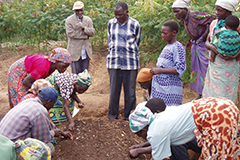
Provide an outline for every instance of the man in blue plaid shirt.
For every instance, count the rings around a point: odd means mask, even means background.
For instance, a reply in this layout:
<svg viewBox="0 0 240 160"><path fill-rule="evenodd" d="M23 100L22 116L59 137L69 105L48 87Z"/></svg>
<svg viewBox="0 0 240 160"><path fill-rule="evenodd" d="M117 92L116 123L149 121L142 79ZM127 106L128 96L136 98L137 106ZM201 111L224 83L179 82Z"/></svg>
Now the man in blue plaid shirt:
<svg viewBox="0 0 240 160"><path fill-rule="evenodd" d="M121 91L122 84L123 84L125 100L124 116L126 120L127 120L131 110L135 108L136 102L136 97L135 93L136 85L136 78L139 66L139 53L138 49L140 44L141 30L139 22L128 15L128 5L124 2L117 2L114 8L114 12L115 18L110 19L108 23L108 45L107 62L106 66L107 66L110 78L110 92L109 107L109 111L108 115L109 119L118 119L119 100Z"/></svg>

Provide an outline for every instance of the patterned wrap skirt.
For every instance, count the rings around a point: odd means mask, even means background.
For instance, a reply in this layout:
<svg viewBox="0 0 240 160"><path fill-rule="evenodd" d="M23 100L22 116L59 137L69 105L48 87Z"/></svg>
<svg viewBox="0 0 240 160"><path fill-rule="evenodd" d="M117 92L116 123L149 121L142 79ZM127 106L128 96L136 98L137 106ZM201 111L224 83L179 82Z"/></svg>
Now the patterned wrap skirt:
<svg viewBox="0 0 240 160"><path fill-rule="evenodd" d="M28 88L23 84L23 81L25 78L29 74L26 70L24 62L26 57L23 57L15 62L11 65L8 71L8 93L10 108L14 107L15 106L19 103L23 96L24 97L26 95L27 91Z"/></svg>
<svg viewBox="0 0 240 160"><path fill-rule="evenodd" d="M192 109L193 115L197 128L201 132L201 136L203 141L202 146L202 150L201 155L199 159L214 160L230 160L240 159L240 133L239 110L235 104L230 100L225 98L215 97L210 97L208 98L203 98L199 100L192 101Z"/></svg>
<svg viewBox="0 0 240 160"><path fill-rule="evenodd" d="M190 80L191 84L190 85L190 89L195 91L199 94L202 94L203 86L204 86L204 82L208 66L209 61L207 58L209 54L209 52L206 47L205 44L205 42L202 42L202 37L201 37L196 41L190 41L192 42L191 53L191 76Z"/></svg>
<svg viewBox="0 0 240 160"><path fill-rule="evenodd" d="M231 100L236 103L238 90L239 78L239 70L240 64L239 66L239 61L236 61L236 59L232 60L225 60L221 58L218 54L215 58L215 62L211 62L209 63L206 75L205 82L203 90L203 97L222 97L227 98Z"/></svg>

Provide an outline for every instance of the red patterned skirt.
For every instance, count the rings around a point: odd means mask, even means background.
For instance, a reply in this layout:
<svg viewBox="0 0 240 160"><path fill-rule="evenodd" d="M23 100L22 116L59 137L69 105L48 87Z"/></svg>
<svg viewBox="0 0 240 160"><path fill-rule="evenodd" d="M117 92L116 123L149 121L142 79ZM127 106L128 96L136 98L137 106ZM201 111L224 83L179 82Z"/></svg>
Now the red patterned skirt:
<svg viewBox="0 0 240 160"><path fill-rule="evenodd" d="M17 105L20 101L25 94L26 96L27 90L28 89L23 83L23 81L25 78L29 73L27 73L24 62L26 57L23 57L15 62L11 65L8 71L8 93L10 108L11 108Z"/></svg>
<svg viewBox="0 0 240 160"><path fill-rule="evenodd" d="M240 159L240 129L239 114L239 110L235 104L235 103L230 100L225 98L215 97L211 97L207 98L203 98L199 100L192 101L192 106L193 116L197 127L201 134L203 142L202 145L202 151L200 159L215 160L230 160Z"/></svg>

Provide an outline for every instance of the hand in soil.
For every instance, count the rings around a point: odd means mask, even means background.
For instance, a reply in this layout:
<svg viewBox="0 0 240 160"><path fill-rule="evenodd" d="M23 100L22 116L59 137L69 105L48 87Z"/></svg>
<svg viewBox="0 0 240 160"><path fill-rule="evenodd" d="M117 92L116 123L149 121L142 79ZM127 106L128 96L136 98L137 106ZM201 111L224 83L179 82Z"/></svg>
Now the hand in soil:
<svg viewBox="0 0 240 160"><path fill-rule="evenodd" d="M138 150L139 149L133 149L129 151L131 157L135 158L139 155Z"/></svg>
<svg viewBox="0 0 240 160"><path fill-rule="evenodd" d="M83 102L79 102L78 104L78 108L83 108L84 107L84 103Z"/></svg>
<svg viewBox="0 0 240 160"><path fill-rule="evenodd" d="M61 130L61 135L65 137L65 138L69 138L69 139L73 140L73 138L72 134L68 131L62 132Z"/></svg>
<svg viewBox="0 0 240 160"><path fill-rule="evenodd" d="M72 131L74 130L74 124L75 126L74 122L70 122L72 123L69 123L68 128L71 132Z"/></svg>
<svg viewBox="0 0 240 160"><path fill-rule="evenodd" d="M61 130L57 128L52 130L54 131L54 134L55 132L54 136L57 137L61 135Z"/></svg>

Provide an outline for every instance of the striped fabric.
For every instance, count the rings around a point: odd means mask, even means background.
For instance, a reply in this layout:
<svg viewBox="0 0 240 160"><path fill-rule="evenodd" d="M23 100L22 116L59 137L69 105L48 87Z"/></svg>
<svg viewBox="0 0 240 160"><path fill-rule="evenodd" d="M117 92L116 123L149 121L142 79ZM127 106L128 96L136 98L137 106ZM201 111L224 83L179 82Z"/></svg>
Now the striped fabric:
<svg viewBox="0 0 240 160"><path fill-rule="evenodd" d="M199 12L191 11L189 10L186 17L181 22L183 23L186 30L191 39L196 40L200 38L205 32L207 28L207 24L210 24L214 19L214 17L210 14L206 12Z"/></svg>
<svg viewBox="0 0 240 160"><path fill-rule="evenodd" d="M107 63L106 65L108 69L112 69L131 70L135 70L139 68L139 54L138 49L140 42L141 34L141 30L140 25L138 21L128 16L128 20L125 24L121 24L118 22L116 18L109 20L108 25L108 47L109 49L107 55Z"/></svg>

